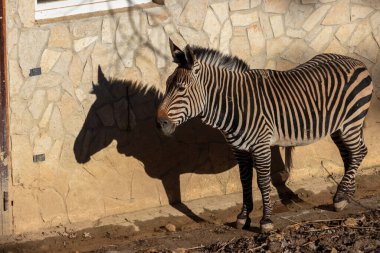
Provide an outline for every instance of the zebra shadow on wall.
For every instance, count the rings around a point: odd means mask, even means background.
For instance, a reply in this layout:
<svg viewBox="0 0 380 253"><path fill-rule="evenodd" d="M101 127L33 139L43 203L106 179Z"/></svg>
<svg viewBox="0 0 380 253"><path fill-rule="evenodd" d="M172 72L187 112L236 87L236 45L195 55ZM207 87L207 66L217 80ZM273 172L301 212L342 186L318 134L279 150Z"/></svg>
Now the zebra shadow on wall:
<svg viewBox="0 0 380 253"><path fill-rule="evenodd" d="M179 127L174 136L170 137L163 136L156 126L155 114L161 98L159 93L153 89L145 88L132 81L124 80L107 80L99 66L98 73L98 84L94 85L93 93L97 97L89 111L82 128L75 141L74 149L75 156L78 163L85 163L89 161L92 155L107 147L113 140L117 140L117 149L119 153L136 158L144 164L145 172L151 177L161 180L170 204L175 208L195 221L203 221L192 212L186 205L181 202L180 175L185 173L208 174L216 174L228 170L237 164L228 145L219 131L203 124L199 119L194 119ZM280 155L279 148L274 147L272 151L272 182L279 194L282 203L287 204L300 199L285 184L288 175ZM125 164L126 169L129 164Z"/></svg>

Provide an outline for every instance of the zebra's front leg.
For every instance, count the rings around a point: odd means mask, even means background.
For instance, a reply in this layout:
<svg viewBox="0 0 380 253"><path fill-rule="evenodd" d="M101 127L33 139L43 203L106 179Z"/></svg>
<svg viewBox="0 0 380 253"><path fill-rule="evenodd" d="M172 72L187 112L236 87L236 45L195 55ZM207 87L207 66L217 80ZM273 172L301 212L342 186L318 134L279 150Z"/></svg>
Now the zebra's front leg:
<svg viewBox="0 0 380 253"><path fill-rule="evenodd" d="M270 183L271 154L271 151L269 145L264 144L255 148L253 155L253 159L255 160L255 164L257 172L257 182L262 196L263 208L263 216L260 222L260 226L261 232L266 233L272 231L274 227L272 222L270 218L272 211L272 207L270 199L270 192L271 188Z"/></svg>
<svg viewBox="0 0 380 253"><path fill-rule="evenodd" d="M242 184L243 194L243 204L242 209L238 216L237 215L236 227L240 229L241 228L249 228L251 220L250 220L249 216L253 209L252 187L253 167L253 162L251 153L246 151L234 150L234 153L239 165L240 179Z"/></svg>

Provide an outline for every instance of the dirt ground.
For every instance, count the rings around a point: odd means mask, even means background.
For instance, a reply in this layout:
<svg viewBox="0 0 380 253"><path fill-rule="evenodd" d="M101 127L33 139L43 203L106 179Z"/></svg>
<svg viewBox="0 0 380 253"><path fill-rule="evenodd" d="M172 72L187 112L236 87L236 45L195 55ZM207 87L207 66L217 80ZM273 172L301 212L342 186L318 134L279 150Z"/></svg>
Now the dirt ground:
<svg viewBox="0 0 380 253"><path fill-rule="evenodd" d="M37 241L26 241L21 237L0 246L0 252L18 253L23 252L106 252L110 253L123 252L266 252L309 252L380 252L380 174L357 177L357 190L355 198L343 212L337 213L333 211L332 198L335 189L329 189L317 195L301 190L295 193L304 201L283 205L280 200L275 200L273 219L276 229L273 233L266 235L259 234L258 224L262 210L259 203L255 206L255 211L251 214L252 222L250 228L243 230L234 228L234 222L241 206L218 211L205 211L199 216L205 221L196 222L187 217L177 217L161 218L146 222L138 223L139 231L135 231L132 227L116 226L106 226L86 229L79 231L67 231L56 236Z"/></svg>

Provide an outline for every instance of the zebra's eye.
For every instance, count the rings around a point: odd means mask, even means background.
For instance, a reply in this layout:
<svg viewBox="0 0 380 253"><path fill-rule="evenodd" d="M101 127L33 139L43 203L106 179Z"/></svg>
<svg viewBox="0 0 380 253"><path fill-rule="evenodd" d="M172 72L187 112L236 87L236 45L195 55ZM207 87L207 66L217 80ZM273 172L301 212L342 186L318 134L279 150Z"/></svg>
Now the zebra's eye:
<svg viewBox="0 0 380 253"><path fill-rule="evenodd" d="M177 89L181 92L185 91L185 87L182 86Z"/></svg>

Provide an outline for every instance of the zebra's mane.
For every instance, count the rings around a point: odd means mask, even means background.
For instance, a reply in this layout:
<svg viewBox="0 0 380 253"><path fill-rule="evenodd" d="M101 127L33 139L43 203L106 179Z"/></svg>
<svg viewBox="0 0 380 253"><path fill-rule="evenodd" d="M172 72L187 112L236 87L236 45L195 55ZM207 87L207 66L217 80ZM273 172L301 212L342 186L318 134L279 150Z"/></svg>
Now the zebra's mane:
<svg viewBox="0 0 380 253"><path fill-rule="evenodd" d="M245 71L250 70L250 68L248 64L244 61L235 56L232 56L226 55L216 50L212 49L204 48L196 46L191 47L191 48L199 61L204 63L218 67L227 69L233 71Z"/></svg>

